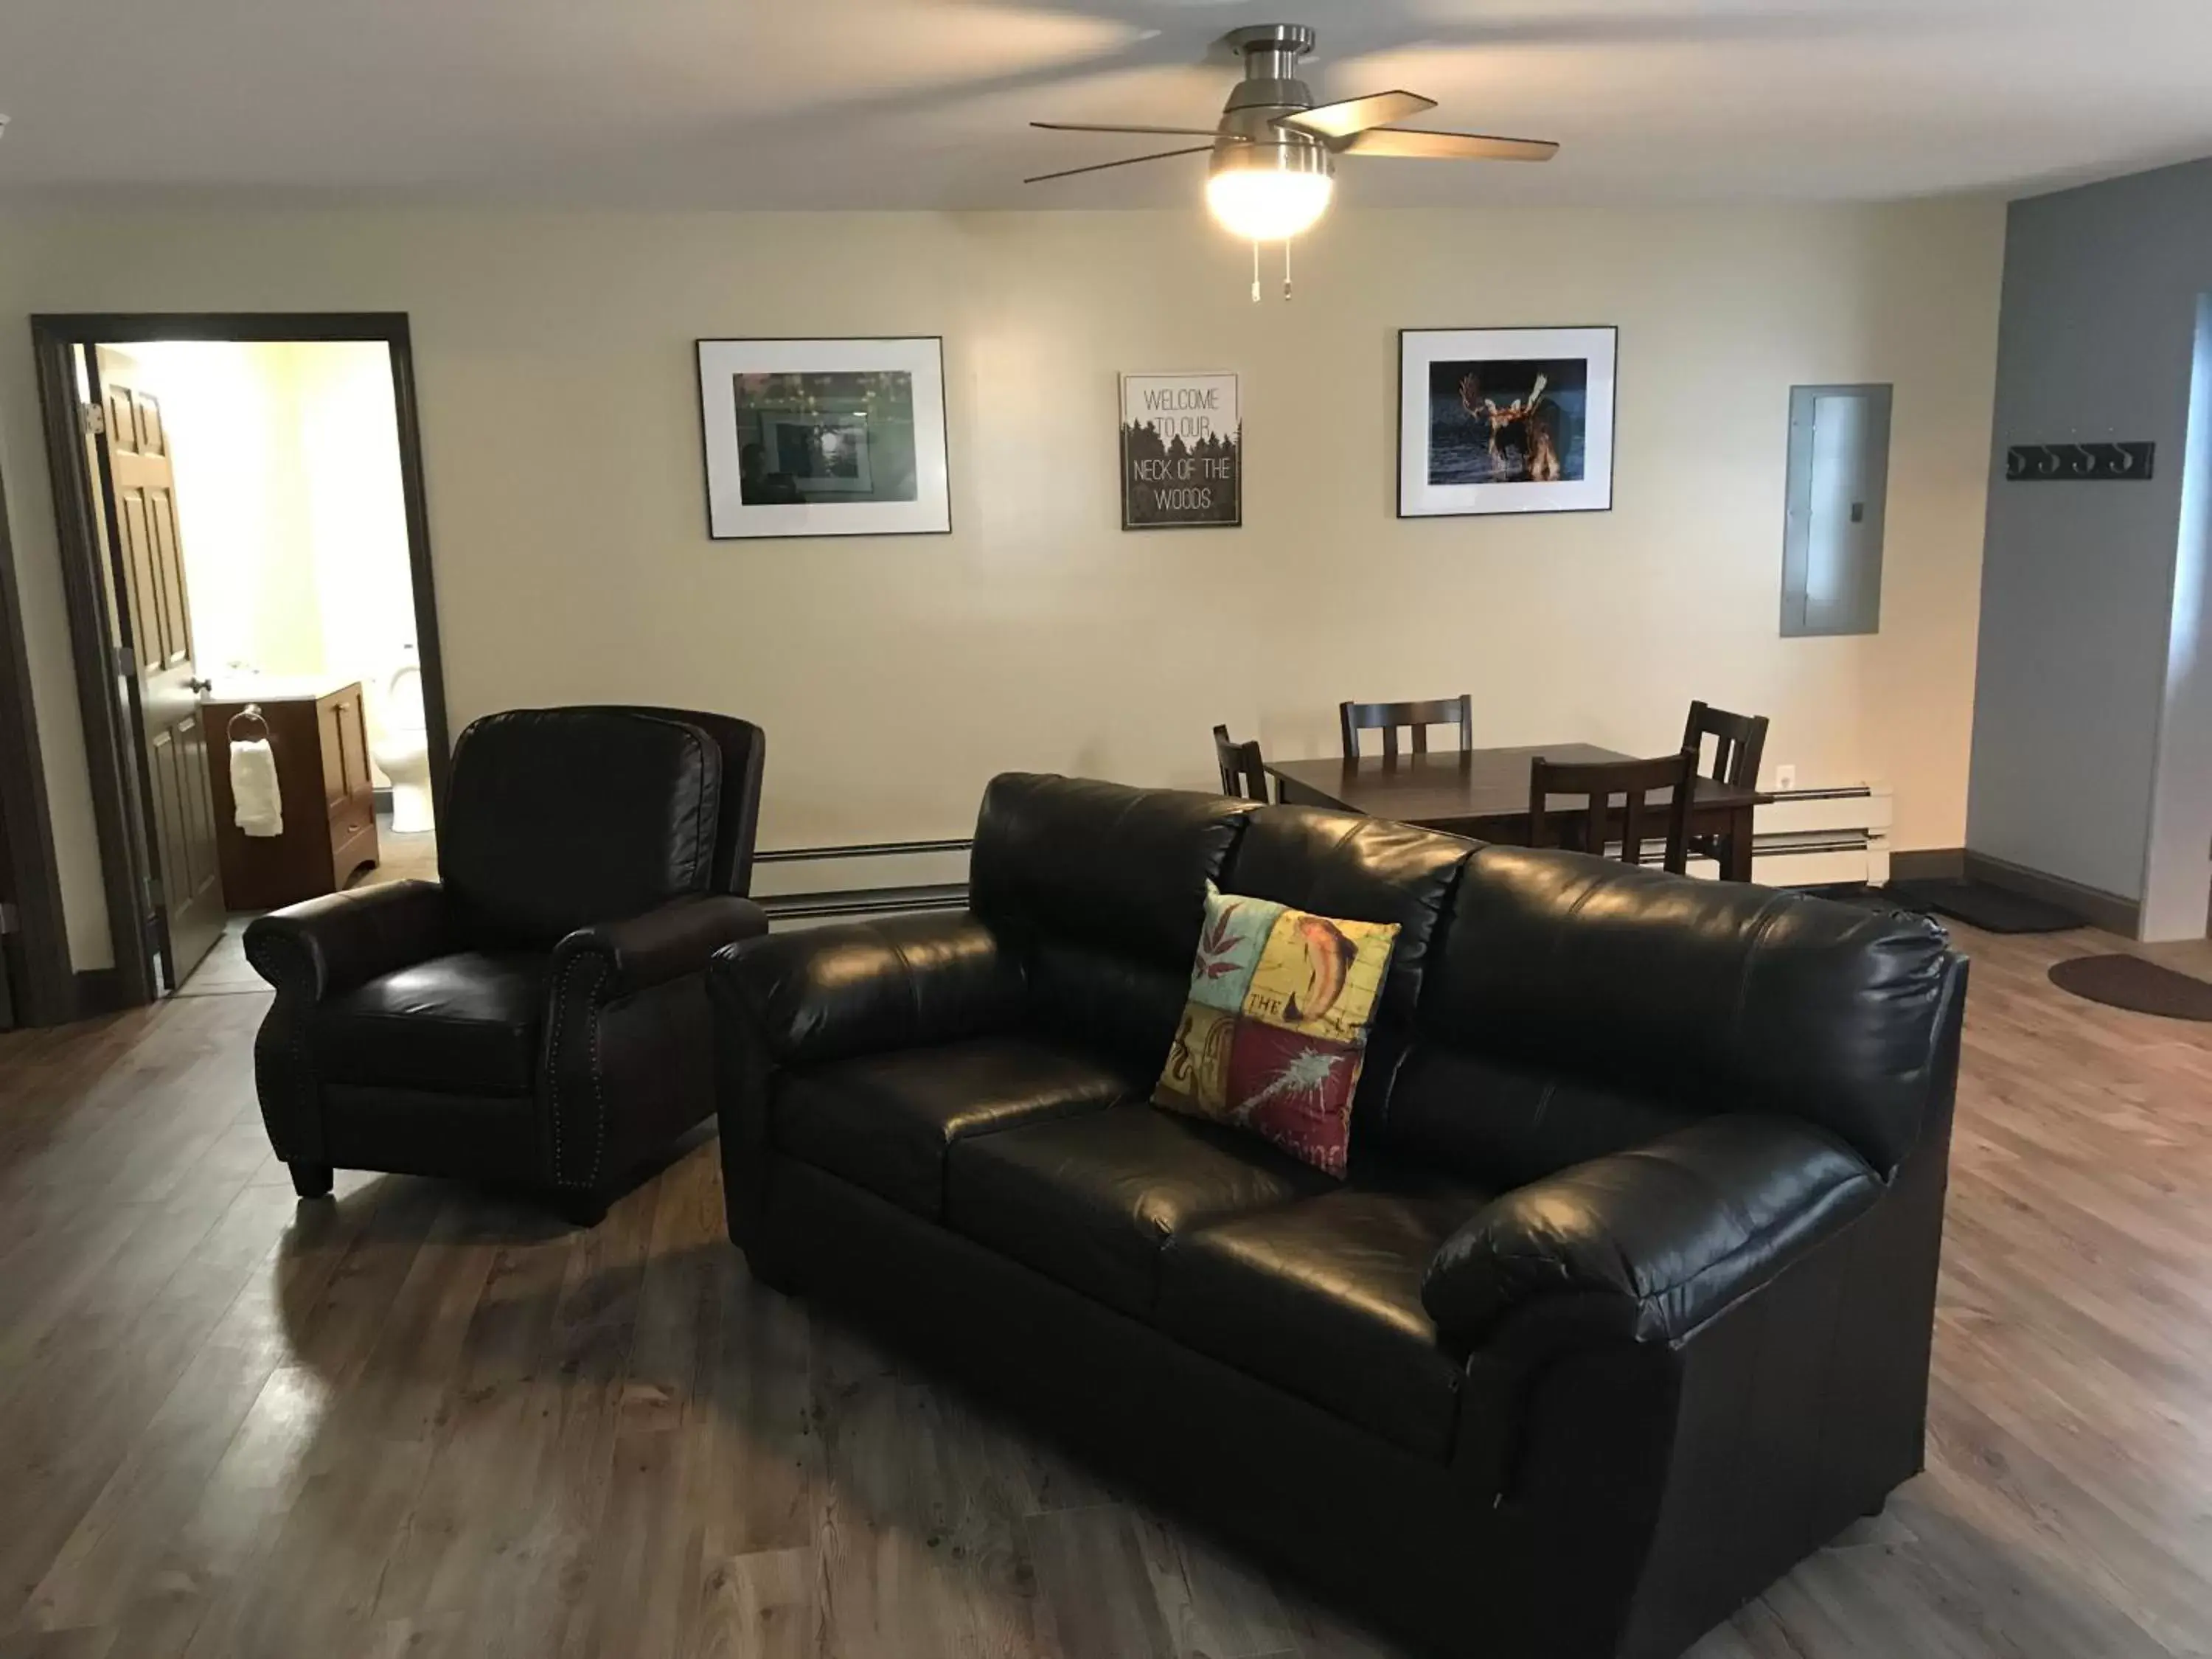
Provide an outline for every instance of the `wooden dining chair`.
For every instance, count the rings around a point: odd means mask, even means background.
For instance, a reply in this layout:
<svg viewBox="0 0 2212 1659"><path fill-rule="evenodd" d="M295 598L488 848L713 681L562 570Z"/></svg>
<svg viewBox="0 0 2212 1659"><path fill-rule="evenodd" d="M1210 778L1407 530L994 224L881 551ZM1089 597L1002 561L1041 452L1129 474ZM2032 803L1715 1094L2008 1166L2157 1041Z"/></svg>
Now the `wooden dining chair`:
<svg viewBox="0 0 2212 1659"><path fill-rule="evenodd" d="M1398 732L1401 727L1410 728L1412 753L1427 753L1427 727L1431 725L1455 725L1458 729L1458 751L1465 755L1472 750L1472 694L1464 694L1455 698L1428 701L1370 703L1342 702L1340 707L1344 757L1355 761L1360 755L1358 732L1364 730L1381 730L1383 757L1396 759L1400 752Z"/></svg>
<svg viewBox="0 0 2212 1659"><path fill-rule="evenodd" d="M1212 731L1223 793L1231 797L1267 804L1271 798L1261 745L1256 739L1238 743L1232 739L1225 725L1217 725Z"/></svg>
<svg viewBox="0 0 2212 1659"><path fill-rule="evenodd" d="M1700 775L1735 787L1748 788L1756 787L1769 721L1765 716L1749 716L1715 708L1699 700L1691 704L1682 746L1698 753L1698 769ZM1713 766L1706 769L1703 758L1705 738L1715 738Z"/></svg>
<svg viewBox="0 0 2212 1659"><path fill-rule="evenodd" d="M1689 811L1695 790L1697 752L1687 747L1677 755L1650 759L1595 763L1552 763L1539 756L1532 762L1530 777L1530 846L1540 848L1559 844L1552 838L1555 818L1565 817L1577 849L1603 856L1611 839L1612 798L1622 795L1619 858L1627 864L1642 865L1644 840L1655 836L1663 836L1662 867L1677 874L1686 872ZM1583 804L1560 812L1549 805L1559 796L1580 797ZM1662 790L1672 792L1666 801L1655 804L1650 797Z"/></svg>
<svg viewBox="0 0 2212 1659"><path fill-rule="evenodd" d="M1738 788L1756 788L1769 723L1767 717L1745 715L1717 709L1701 701L1692 702L1683 738L1684 747L1697 755L1698 774ZM1720 860L1724 869L1730 867L1729 837L1719 833L1692 836L1688 844L1691 855ZM1714 738L1712 766L1707 770L1703 758L1706 738Z"/></svg>

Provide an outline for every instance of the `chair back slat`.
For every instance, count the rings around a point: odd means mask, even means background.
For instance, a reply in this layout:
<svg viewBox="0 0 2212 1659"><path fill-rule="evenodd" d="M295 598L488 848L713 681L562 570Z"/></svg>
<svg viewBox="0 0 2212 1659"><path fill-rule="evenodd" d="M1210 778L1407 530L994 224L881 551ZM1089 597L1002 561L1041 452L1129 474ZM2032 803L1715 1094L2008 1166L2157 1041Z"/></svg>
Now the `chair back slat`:
<svg viewBox="0 0 2212 1659"><path fill-rule="evenodd" d="M1687 746L1676 755L1650 759L1596 763L1553 763L1540 757L1532 762L1530 781L1530 845L1539 847L1566 844L1602 857L1612 838L1614 796L1623 797L1619 816L1620 860L1640 866L1646 841L1662 839L1663 867L1678 874L1686 872L1689 812L1695 793L1698 754ZM1577 799L1580 804L1559 811L1550 803L1560 795ZM1571 838L1565 843L1556 838L1563 818ZM1663 790L1667 798L1656 802L1652 797Z"/></svg>
<svg viewBox="0 0 2212 1659"><path fill-rule="evenodd" d="M1472 694L1463 694L1455 698L1413 702L1362 703L1346 702L1340 706L1343 752L1346 759L1356 760L1360 756L1359 732L1380 731L1383 758L1395 762L1401 753L1400 728L1410 730L1412 753L1428 754L1428 727L1432 725L1450 725L1457 726L1459 753L1472 752Z"/></svg>
<svg viewBox="0 0 2212 1659"><path fill-rule="evenodd" d="M1217 725L1213 729L1214 744L1223 793L1228 796L1268 804L1270 794L1261 744L1256 739L1238 743L1232 739L1225 725Z"/></svg>
<svg viewBox="0 0 2212 1659"><path fill-rule="evenodd" d="M1755 788L1770 721L1764 716L1749 716L1717 709L1700 701L1691 703L1682 746L1699 753L1699 774L1735 787ZM1702 754L1706 738L1714 738L1714 763L1710 769L1705 769Z"/></svg>

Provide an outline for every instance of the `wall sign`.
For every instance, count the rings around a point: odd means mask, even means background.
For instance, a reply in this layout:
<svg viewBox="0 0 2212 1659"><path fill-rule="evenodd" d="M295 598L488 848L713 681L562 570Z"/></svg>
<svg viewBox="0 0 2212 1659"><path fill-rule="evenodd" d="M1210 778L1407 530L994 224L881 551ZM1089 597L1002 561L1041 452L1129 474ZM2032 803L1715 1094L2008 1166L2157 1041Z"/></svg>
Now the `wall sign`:
<svg viewBox="0 0 2212 1659"><path fill-rule="evenodd" d="M1123 528L1231 527L1242 525L1242 440L1238 379L1234 374L1133 374L1121 376L1121 444Z"/></svg>

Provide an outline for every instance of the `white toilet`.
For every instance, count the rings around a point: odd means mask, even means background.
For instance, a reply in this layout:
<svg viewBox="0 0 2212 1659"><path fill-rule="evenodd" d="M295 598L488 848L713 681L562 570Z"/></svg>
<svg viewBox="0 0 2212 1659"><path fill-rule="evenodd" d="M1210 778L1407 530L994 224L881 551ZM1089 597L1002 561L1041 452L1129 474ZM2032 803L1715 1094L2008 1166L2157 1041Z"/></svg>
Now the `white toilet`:
<svg viewBox="0 0 2212 1659"><path fill-rule="evenodd" d="M392 672L382 690L379 732L371 747L374 763L391 781L392 798L392 832L398 835L430 832L434 827L429 785L428 744L419 665L408 660Z"/></svg>

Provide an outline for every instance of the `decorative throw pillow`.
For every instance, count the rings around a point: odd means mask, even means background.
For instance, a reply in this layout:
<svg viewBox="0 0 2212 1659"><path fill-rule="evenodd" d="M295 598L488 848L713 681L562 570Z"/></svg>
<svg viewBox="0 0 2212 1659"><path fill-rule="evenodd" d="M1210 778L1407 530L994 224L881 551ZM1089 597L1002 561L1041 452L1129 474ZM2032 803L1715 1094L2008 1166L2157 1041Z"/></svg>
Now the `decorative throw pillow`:
<svg viewBox="0 0 2212 1659"><path fill-rule="evenodd" d="M1221 893L1209 884L1205 921L1187 1003L1153 1099L1163 1108L1254 1130L1293 1156L1340 1178L1346 1170L1352 1103L1360 1074L1368 1034L1399 929L1397 925L1332 920L1262 899Z"/></svg>

